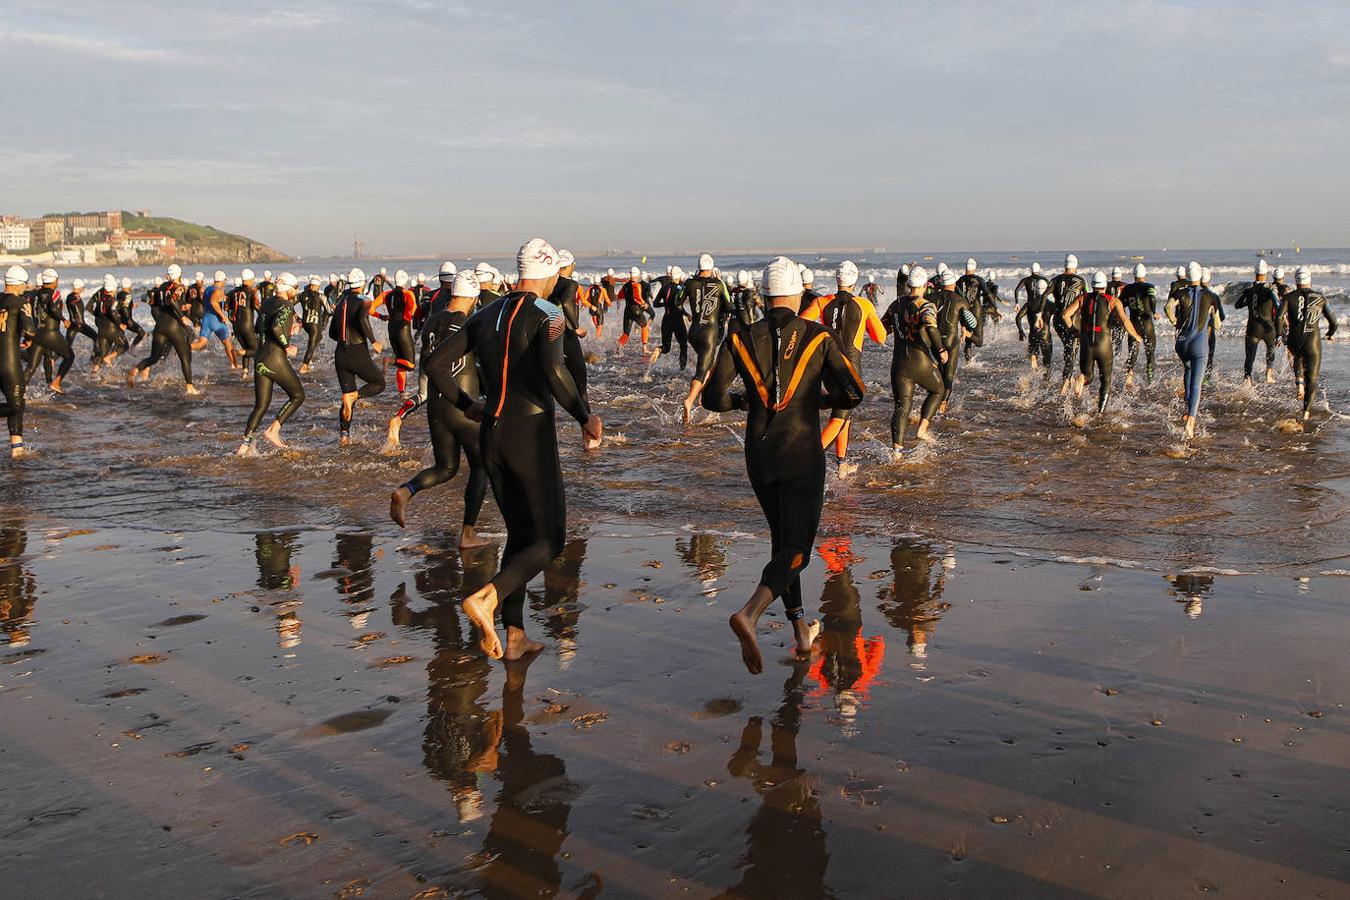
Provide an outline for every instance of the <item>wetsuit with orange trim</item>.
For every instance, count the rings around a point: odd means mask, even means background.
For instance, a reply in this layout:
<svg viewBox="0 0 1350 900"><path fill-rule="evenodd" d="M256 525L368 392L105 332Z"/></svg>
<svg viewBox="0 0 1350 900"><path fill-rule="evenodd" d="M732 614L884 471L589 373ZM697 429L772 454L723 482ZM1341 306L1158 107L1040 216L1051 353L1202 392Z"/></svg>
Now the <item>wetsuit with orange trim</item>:
<svg viewBox="0 0 1350 900"><path fill-rule="evenodd" d="M818 685L807 694L819 700L833 695L841 718L846 723L855 717L860 707L867 702L872 688L883 670L885 657L885 639L881 634L863 638L860 596L853 579L852 566L855 560L848 537L822 541L817 549L826 567L826 579L821 598L822 629L820 642L821 652L816 654L807 677Z"/></svg>
<svg viewBox="0 0 1350 900"><path fill-rule="evenodd" d="M806 289L803 294L801 305L800 317L818 323L822 322L822 317L825 306L834 299L834 294L825 294L817 292L813 289Z"/></svg>
<svg viewBox="0 0 1350 900"><path fill-rule="evenodd" d="M642 281L635 279L629 279L618 288L617 299L624 303L623 322L623 331L619 338L618 344L621 348L629 342L631 329L635 326L639 327L642 344L645 350L650 338L650 322L652 315L652 309L645 296Z"/></svg>
<svg viewBox="0 0 1350 900"><path fill-rule="evenodd" d="M694 275L686 280L683 285L682 300L689 313L688 341L694 352L695 360L694 381L706 382L715 362L718 344L718 335L722 322L730 314L730 297L725 284L715 275Z"/></svg>
<svg viewBox="0 0 1350 900"><path fill-rule="evenodd" d="M915 386L923 387L927 393L921 411L921 421L931 422L945 393L938 353L944 346L935 305L925 298L906 295L893 302L883 317L884 328L896 336L891 367L891 382L894 406L891 421L891 438L893 448L903 448L905 434L909 421Z"/></svg>
<svg viewBox="0 0 1350 900"><path fill-rule="evenodd" d="M790 621L800 620L804 616L800 576L811 556L823 505L826 469L824 450L819 440L821 409L852 409L862 401L865 386L828 329L797 316L790 308L776 307L767 311L766 317L748 328L733 330L721 349L714 369L702 395L702 405L713 413L741 409L748 413L744 447L748 477L771 530L771 559L762 572L760 584L782 599ZM731 390L739 378L744 391Z"/></svg>
<svg viewBox="0 0 1350 900"><path fill-rule="evenodd" d="M822 311L822 323L834 336L855 370L861 375L862 363L862 346L867 336L880 345L885 343L886 331L872 303L866 297L853 295L850 291L841 289ZM851 429L851 410L847 409L832 410L830 418L821 436L822 446L828 448L833 442L837 459L842 461L846 457Z"/></svg>
<svg viewBox="0 0 1350 900"><path fill-rule="evenodd" d="M417 312L417 297L409 288L395 287L384 295L383 299L388 309L387 315L389 343L394 356L396 371L396 386L399 393L404 394L407 389L407 374L416 369L416 354L412 331L412 324Z"/></svg>
<svg viewBox="0 0 1350 900"><path fill-rule="evenodd" d="M560 276L549 300L563 310L567 325L567 329L563 337L564 362L583 396L587 395L588 376L584 354L578 333L580 329L580 310L589 305L587 291L575 280L566 276Z"/></svg>
<svg viewBox="0 0 1350 900"><path fill-rule="evenodd" d="M608 306L608 294L602 284L594 284L589 287L587 295L589 312L598 339L603 337L603 327Z"/></svg>
<svg viewBox="0 0 1350 900"><path fill-rule="evenodd" d="M362 397L373 397L383 392L386 386L383 370L371 357L370 347L375 341L368 314L369 301L357 290L349 288L339 296L329 328L329 337L335 341L334 365L342 394L358 393ZM344 436L350 432L351 419L343 416L342 405L339 405L339 432ZM358 389L358 379L366 383Z"/></svg>
<svg viewBox="0 0 1350 900"><path fill-rule="evenodd" d="M453 367L470 352L477 360L484 397L480 444L484 464L508 533L500 570L494 578L504 626L522 629L526 585L564 550L566 535L566 502L555 428L555 403L582 424L590 418L590 407L565 366L562 339L568 323L560 307L529 292L512 292L478 311L461 330L439 344L422 366L432 384L459 409L467 412L477 399L459 390Z"/></svg>

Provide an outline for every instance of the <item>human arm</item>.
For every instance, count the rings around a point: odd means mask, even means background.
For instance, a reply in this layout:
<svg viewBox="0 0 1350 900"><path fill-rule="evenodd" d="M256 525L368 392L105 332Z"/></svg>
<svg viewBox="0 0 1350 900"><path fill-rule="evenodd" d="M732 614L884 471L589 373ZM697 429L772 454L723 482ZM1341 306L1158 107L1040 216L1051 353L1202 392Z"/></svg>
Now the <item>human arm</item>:
<svg viewBox="0 0 1350 900"><path fill-rule="evenodd" d="M741 392L733 392L731 388L737 376L732 345L735 335L726 338L719 350L713 370L704 386L701 398L701 405L707 410L720 413L735 410L743 410L747 408L745 394Z"/></svg>

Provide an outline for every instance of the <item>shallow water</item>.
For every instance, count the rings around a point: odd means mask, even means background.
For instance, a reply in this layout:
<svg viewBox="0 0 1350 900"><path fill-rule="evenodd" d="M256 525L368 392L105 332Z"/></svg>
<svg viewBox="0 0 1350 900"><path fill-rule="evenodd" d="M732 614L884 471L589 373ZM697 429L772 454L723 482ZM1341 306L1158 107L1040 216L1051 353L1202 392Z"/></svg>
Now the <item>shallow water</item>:
<svg viewBox="0 0 1350 900"><path fill-rule="evenodd" d="M937 423L938 442L902 466L886 462L885 354L869 349L863 369L876 394L856 416L857 477L831 483L819 554L804 578L809 606L825 624L819 654L804 663L787 660L782 618L765 618L766 675L745 675L724 620L754 586L767 548L744 478L738 417L700 417L688 432L674 425L684 382L668 359L652 369L596 346L592 394L612 437L600 455L583 456L575 426L562 426L572 525L567 552L531 590L530 630L550 645L527 669L487 663L456 603L493 571L495 550L464 557L452 548L462 480L418 498L406 533L386 522L387 492L429 458L420 421L405 427L406 450L391 459L375 455L391 394L358 411L355 451L335 449L336 390L326 363L305 383L310 399L286 431L297 451L250 461L229 458L252 396L203 354L204 400L184 400L166 363L152 388L93 383L78 369L68 398L35 397L28 436L44 455L11 467L0 497L0 873L16 895L398 896L663 895L773 897L839 895L1170 895L1199 888L1246 896L1345 894L1350 850L1347 702L1346 491L1350 476L1344 421L1321 412L1308 435L1279 428L1293 413L1292 385L1242 387L1240 327L1230 319L1197 441L1187 447L1176 433L1176 365L1160 337L1161 381L1080 427L1055 391L1027 376L1010 326L961 375L952 416ZM1345 408L1347 365L1336 343L1327 347L1324 379L1331 410ZM484 528L501 528L490 502Z"/></svg>

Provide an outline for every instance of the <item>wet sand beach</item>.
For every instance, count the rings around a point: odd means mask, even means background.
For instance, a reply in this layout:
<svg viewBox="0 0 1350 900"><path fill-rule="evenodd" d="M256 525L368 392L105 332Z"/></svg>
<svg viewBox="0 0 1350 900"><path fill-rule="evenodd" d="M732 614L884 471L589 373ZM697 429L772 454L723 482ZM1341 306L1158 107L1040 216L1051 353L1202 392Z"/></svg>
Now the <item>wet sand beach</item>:
<svg viewBox="0 0 1350 900"><path fill-rule="evenodd" d="M818 554L804 577L808 609L825 627L811 660L788 659L789 629L776 607L761 626L766 673L746 675L725 620L755 586L768 540L743 474L740 418L699 415L689 431L677 427L683 378L668 358L652 369L593 345L592 397L610 432L602 453L582 455L576 426L560 425L571 508L568 550L530 590L528 629L549 647L527 666L483 659L457 601L492 574L497 552L455 550L463 478L415 500L406 532L386 521L388 492L430 459L421 417L408 422L399 456L376 455L393 392L358 410L354 450L336 449L336 389L326 359L305 382L310 398L286 432L296 450L255 460L230 459L253 393L202 354L204 399L183 399L166 364L151 388L92 382L78 369L65 399L34 390L28 428L41 456L11 467L0 495L0 873L15 896L1145 896L1217 891L1236 896L1343 897L1350 889L1350 732L1346 731L1350 451L1341 417L1350 369L1338 344L1326 348L1327 403L1307 434L1291 430L1292 386L1241 385L1241 332L1226 331L1195 443L1180 440L1177 363L1159 335L1160 379L1091 420L1024 369L1015 331L1006 322L960 379L951 416L936 423L937 442L900 464L887 462L888 351L864 354L870 398L855 416L856 478L830 483ZM500 519L489 501L483 529L500 538Z"/></svg>

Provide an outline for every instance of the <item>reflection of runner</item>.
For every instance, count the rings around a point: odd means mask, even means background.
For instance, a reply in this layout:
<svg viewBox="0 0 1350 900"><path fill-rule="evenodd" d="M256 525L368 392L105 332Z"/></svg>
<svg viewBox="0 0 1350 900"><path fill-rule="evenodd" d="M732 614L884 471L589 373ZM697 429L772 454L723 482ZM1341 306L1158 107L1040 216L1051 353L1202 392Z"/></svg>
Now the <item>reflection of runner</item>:
<svg viewBox="0 0 1350 900"><path fill-rule="evenodd" d="M916 541L902 540L892 548L891 559L894 578L889 600L880 607L883 614L892 626L907 632L910 653L921 659L927 655L927 644L942 614L949 606L941 600L945 585L946 563L940 564L932 546Z"/></svg>
<svg viewBox="0 0 1350 900"><path fill-rule="evenodd" d="M862 617L859 592L853 581L851 543L849 537L822 541L817 550L826 567L827 577L821 599L822 629L817 645L822 652L814 659L808 677L817 684L810 692L810 697L821 698L833 694L836 709L844 722L851 723L868 698L871 687L882 671L885 654L884 636L879 634L864 639L862 632Z"/></svg>

